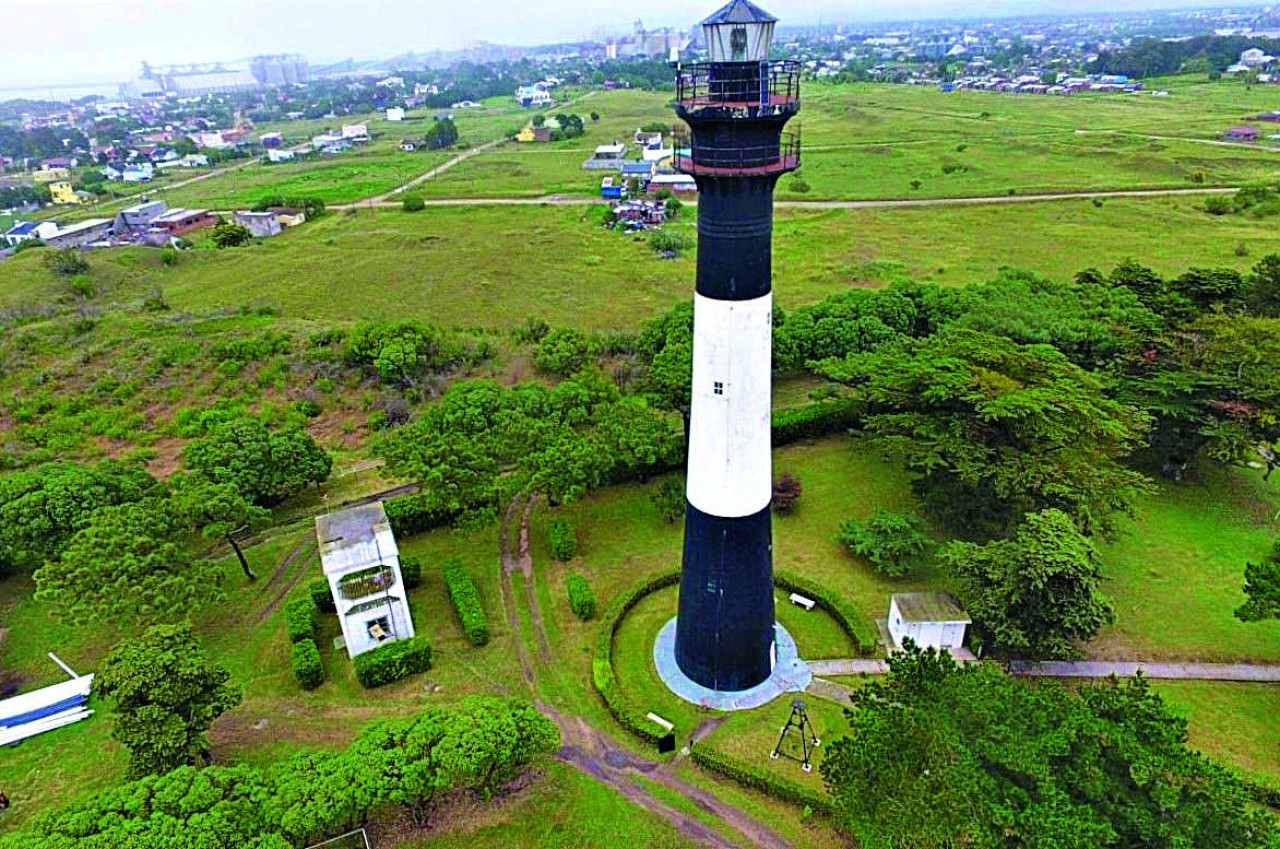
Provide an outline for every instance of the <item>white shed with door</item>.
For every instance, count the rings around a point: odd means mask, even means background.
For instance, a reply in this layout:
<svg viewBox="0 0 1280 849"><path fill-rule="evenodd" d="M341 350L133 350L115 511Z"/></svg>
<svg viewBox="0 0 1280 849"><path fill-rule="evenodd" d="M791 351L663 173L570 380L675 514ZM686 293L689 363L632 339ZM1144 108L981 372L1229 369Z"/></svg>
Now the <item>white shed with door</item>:
<svg viewBox="0 0 1280 849"><path fill-rule="evenodd" d="M376 502L316 518L316 530L323 569L330 586L349 656L353 657L387 642L415 636L399 562L398 549L382 502Z"/></svg>
<svg viewBox="0 0 1280 849"><path fill-rule="evenodd" d="M904 639L909 637L919 646L926 648L960 648L963 643L966 627L971 621L955 597L948 594L926 593L908 593L892 595L888 619L888 629L896 647L902 647Z"/></svg>

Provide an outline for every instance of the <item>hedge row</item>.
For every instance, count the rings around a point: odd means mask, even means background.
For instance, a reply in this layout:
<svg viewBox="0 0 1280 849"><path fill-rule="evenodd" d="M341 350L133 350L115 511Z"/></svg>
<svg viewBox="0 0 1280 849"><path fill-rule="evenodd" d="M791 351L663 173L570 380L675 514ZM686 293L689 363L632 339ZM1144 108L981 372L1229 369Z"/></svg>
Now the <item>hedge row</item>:
<svg viewBox="0 0 1280 849"><path fill-rule="evenodd" d="M620 690L613 669L611 657L615 632L623 617L640 599L657 590L677 584L680 579L680 571L670 571L649 576L613 599L604 614L592 663L593 684L613 716L622 726L655 747L659 738L667 733L647 718L646 712L632 704Z"/></svg>
<svg viewBox="0 0 1280 849"><path fill-rule="evenodd" d="M417 636L412 638L395 641L355 656L353 664L357 680L366 688L376 687L397 681L411 675L427 671L431 668L432 652L429 640L424 636Z"/></svg>
<svg viewBox="0 0 1280 849"><path fill-rule="evenodd" d="M467 638L476 646L481 646L487 643L490 635L488 622L479 594L469 573L459 558L453 557L443 562L440 567L450 598Z"/></svg>
<svg viewBox="0 0 1280 849"><path fill-rule="evenodd" d="M705 745L695 745L691 750L691 756L695 763L750 788L762 791L773 798L801 806L809 806L815 813L829 815L833 812L831 802L826 794L781 776L776 775Z"/></svg>
<svg viewBox="0 0 1280 849"><path fill-rule="evenodd" d="M312 598L299 598L288 602L285 607L285 613L286 631L291 643L297 643L303 640L314 640L316 629L316 607Z"/></svg>
<svg viewBox="0 0 1280 849"><path fill-rule="evenodd" d="M315 642L311 639L304 639L292 644L292 667L295 677L302 688L306 690L313 690L323 682L323 669L319 652Z"/></svg>
<svg viewBox="0 0 1280 849"><path fill-rule="evenodd" d="M451 524L457 517L456 513L438 511L430 508L424 498L419 495L407 495L386 499L383 503L391 528L397 537L416 534Z"/></svg>
<svg viewBox="0 0 1280 849"><path fill-rule="evenodd" d="M421 584L422 576L422 564L420 558L412 555L404 555L400 557L399 562L403 582L406 589L415 589Z"/></svg>
<svg viewBox="0 0 1280 849"><path fill-rule="evenodd" d="M308 587L311 599L318 613L336 613L336 607L328 581L324 578L314 578L309 581Z"/></svg>
<svg viewBox="0 0 1280 849"><path fill-rule="evenodd" d="M572 574L567 579L567 589L570 606L577 617L584 622L594 617L596 606L596 599L586 579L577 574Z"/></svg>
<svg viewBox="0 0 1280 849"><path fill-rule="evenodd" d="M577 552L577 543L575 531L571 524L564 518L556 518L549 523L548 528L549 543L553 558L563 562L572 559Z"/></svg>
<svg viewBox="0 0 1280 849"><path fill-rule="evenodd" d="M817 438L855 428L860 424L863 411L862 403L851 400L837 400L814 402L797 408L775 411L771 419L772 443L775 447L789 444L804 439Z"/></svg>
<svg viewBox="0 0 1280 849"><path fill-rule="evenodd" d="M879 636L875 624L833 592L807 579L789 572L774 571L774 586L788 592L795 592L813 600L817 607L833 616L852 641L858 654L865 656L876 654L879 642Z"/></svg>

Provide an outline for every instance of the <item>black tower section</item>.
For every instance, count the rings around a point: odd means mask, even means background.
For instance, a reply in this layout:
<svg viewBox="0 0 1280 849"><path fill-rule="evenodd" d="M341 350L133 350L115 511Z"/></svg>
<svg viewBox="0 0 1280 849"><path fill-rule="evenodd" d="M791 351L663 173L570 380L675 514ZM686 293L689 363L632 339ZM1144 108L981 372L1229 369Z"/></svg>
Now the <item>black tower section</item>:
<svg viewBox="0 0 1280 849"><path fill-rule="evenodd" d="M687 123L692 134L676 134L675 168L694 177L699 189L696 293L715 300L747 301L771 292L771 245L773 190L779 176L799 167L799 134L784 133L784 125L799 110L799 66L794 61L706 62L682 67L677 74L677 115ZM699 684L722 692L753 688L771 675L773 661L774 623L770 510L767 504L751 516L719 517L688 503L676 640L676 662L683 673Z"/></svg>

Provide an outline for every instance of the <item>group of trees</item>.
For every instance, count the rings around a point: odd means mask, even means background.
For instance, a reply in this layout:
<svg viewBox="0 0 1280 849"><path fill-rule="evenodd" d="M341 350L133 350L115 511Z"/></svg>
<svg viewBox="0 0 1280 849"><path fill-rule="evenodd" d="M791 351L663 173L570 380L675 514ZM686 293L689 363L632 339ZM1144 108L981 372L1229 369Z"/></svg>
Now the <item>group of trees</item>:
<svg viewBox="0 0 1280 849"><path fill-rule="evenodd" d="M186 766L129 782L37 818L23 829L0 836L0 849L114 849L145 846L149 849L237 846L246 849L297 849L362 825L378 810L408 809L416 824L426 824L434 799L464 789L487 797L519 774L536 755L552 752L560 745L557 727L526 701L470 696L449 708L428 706L412 718L378 722L365 727L345 751L303 751L264 769L246 766ZM207 713L209 698L195 701ZM227 700L214 695L215 705Z"/></svg>
<svg viewBox="0 0 1280 849"><path fill-rule="evenodd" d="M425 134L423 142L428 150L447 149L457 142L459 135L457 127L453 120L448 117L435 119Z"/></svg>
<svg viewBox="0 0 1280 849"><path fill-rule="evenodd" d="M989 664L958 667L949 655L912 647L890 658L890 675L855 691L848 715L851 735L829 742L820 769L833 798L837 821L867 849L1031 846L1170 849L1269 849L1280 846L1280 831L1271 815L1256 809L1250 791L1225 770L1187 748L1187 721L1173 714L1143 677L1123 684L1116 679L1071 690L1051 682L1027 683Z"/></svg>
<svg viewBox="0 0 1280 849"><path fill-rule="evenodd" d="M332 461L310 436L295 427L271 431L255 418L240 415L218 423L207 436L188 445L186 457L188 472L161 483L138 466L108 460L95 467L57 462L0 478L0 572L34 572L38 599L64 618L77 621L179 618L201 604L218 597L221 574L214 563L194 557L186 542L191 531L201 530L207 538L225 539L233 547L247 576L255 577L232 534L269 525L268 507L328 477Z"/></svg>
<svg viewBox="0 0 1280 849"><path fill-rule="evenodd" d="M638 476L670 465L683 451L683 433L679 424L638 397L622 397L614 382L594 367L588 367L551 389L539 383L524 383L508 389L492 381L467 381L454 385L416 420L388 434L375 447L393 473L420 481L420 496L431 511L444 515L490 516L498 504L518 492L544 493L553 503L567 503L604 482Z"/></svg>
<svg viewBox="0 0 1280 849"><path fill-rule="evenodd" d="M1274 56L1280 48L1280 40L1249 36L1228 36L1200 35L1185 39L1169 40L1151 37L1134 38L1127 46L1111 50L1102 50L1088 69L1090 73L1121 74L1138 78L1171 74L1185 69L1194 63L1200 62L1203 70L1221 70L1236 62L1242 51L1257 47Z"/></svg>
<svg viewBox="0 0 1280 849"><path fill-rule="evenodd" d="M383 381L409 389L431 375L438 375L459 367L476 365L493 355L493 346L490 340L455 331L448 331L414 320L389 321L372 320L359 323L346 338L343 358L348 367L365 369L376 374Z"/></svg>

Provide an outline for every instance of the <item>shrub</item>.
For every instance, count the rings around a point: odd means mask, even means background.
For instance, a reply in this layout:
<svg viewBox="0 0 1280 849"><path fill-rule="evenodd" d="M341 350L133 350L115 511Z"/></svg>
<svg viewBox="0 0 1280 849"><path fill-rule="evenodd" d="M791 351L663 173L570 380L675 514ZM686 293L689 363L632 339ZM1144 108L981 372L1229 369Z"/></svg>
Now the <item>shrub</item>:
<svg viewBox="0 0 1280 849"><path fill-rule="evenodd" d="M431 668L432 652L429 640L423 635L392 642L358 655L353 660L355 675L360 684L367 689L395 682L411 675L427 671Z"/></svg>
<svg viewBox="0 0 1280 849"><path fill-rule="evenodd" d="M96 287L91 277L86 274L78 274L71 277L68 281L68 285L74 293L85 299L91 299L97 294Z"/></svg>
<svg viewBox="0 0 1280 849"><path fill-rule="evenodd" d="M215 246L220 249L241 246L249 243L252 239L252 233L246 228L240 225L224 221L215 225L211 232L211 239Z"/></svg>
<svg viewBox="0 0 1280 849"><path fill-rule="evenodd" d="M848 400L814 402L800 407L773 412L771 421L772 443L775 447L792 443L804 439L818 438L857 427L860 423L862 408L857 402Z"/></svg>
<svg viewBox="0 0 1280 849"><path fill-rule="evenodd" d="M699 765L752 789L760 790L770 797L800 806L808 806L811 810L828 816L832 813L831 801L822 791L802 785L795 781L778 775L705 745L695 745L691 750L691 758Z"/></svg>
<svg viewBox="0 0 1280 849"><path fill-rule="evenodd" d="M673 523L685 514L687 505L686 500L685 486L683 480L671 476L661 481L650 496L650 501L667 523Z"/></svg>
<svg viewBox="0 0 1280 849"><path fill-rule="evenodd" d="M392 530L397 537L412 535L448 525L456 518L456 514L436 510L431 508L426 500L421 495L406 495L384 500L384 505Z"/></svg>
<svg viewBox="0 0 1280 849"><path fill-rule="evenodd" d="M1205 199L1202 206L1204 212L1214 215L1224 215L1233 211L1234 207L1232 200L1224 195L1215 195Z"/></svg>
<svg viewBox="0 0 1280 849"><path fill-rule="evenodd" d="M592 663L592 676L593 684L613 716L623 727L652 745L656 745L659 738L666 733L646 717L646 713L632 704L620 690L613 670L611 657L615 632L623 617L640 599L657 590L680 583L680 572L674 570L649 576L613 599L604 614Z"/></svg>
<svg viewBox="0 0 1280 849"><path fill-rule="evenodd" d="M910 189L915 190L919 190L922 186L921 180L914 179L909 182Z"/></svg>
<svg viewBox="0 0 1280 849"><path fill-rule="evenodd" d="M693 239L686 231L665 227L661 227L649 233L648 240L649 246L656 252L665 254L670 253L678 254L693 246Z"/></svg>
<svg viewBox="0 0 1280 849"><path fill-rule="evenodd" d="M405 212L416 212L425 209L425 201L419 197L406 197L402 203L402 210Z"/></svg>
<svg viewBox="0 0 1280 849"><path fill-rule="evenodd" d="M420 586L422 577L422 564L420 558L413 555L402 555L400 558L400 566L403 582L406 589L414 589Z"/></svg>
<svg viewBox="0 0 1280 849"><path fill-rule="evenodd" d="M316 606L312 598L300 598L288 602L285 607L286 631L291 643L297 643L303 640L314 640L316 624Z"/></svg>
<svg viewBox="0 0 1280 849"><path fill-rule="evenodd" d="M308 584L309 594L318 613L336 613L336 607L328 581L324 578L312 578Z"/></svg>
<svg viewBox="0 0 1280 849"><path fill-rule="evenodd" d="M784 571L774 571L774 585L787 592L795 592L813 600L818 608L830 614L849 637L860 655L871 655L876 652L879 642L879 636L874 624L841 597L824 587L798 575Z"/></svg>
<svg viewBox="0 0 1280 849"><path fill-rule="evenodd" d="M42 248L46 247L46 243L42 240L38 239L31 239L26 241L21 242L12 249L12 255L16 255L27 250Z"/></svg>
<svg viewBox="0 0 1280 849"><path fill-rule="evenodd" d="M519 327L511 332L517 342L526 343L538 343L546 337L550 330L550 326L543 318L529 316L523 327Z"/></svg>
<svg viewBox="0 0 1280 849"><path fill-rule="evenodd" d="M292 664L293 672L300 686L306 690L313 690L323 682L323 669L319 652L315 642L311 639L303 639L293 644L292 651Z"/></svg>
<svg viewBox="0 0 1280 849"><path fill-rule="evenodd" d="M452 603L468 640L475 646L482 646L489 641L489 627L479 594L470 575L459 558L453 557L443 562L440 568Z"/></svg>
<svg viewBox="0 0 1280 849"><path fill-rule="evenodd" d="M567 578L567 591L571 608L577 617L583 621L590 620L595 615L596 603L595 597L586 579L574 573Z"/></svg>
<svg viewBox="0 0 1280 849"><path fill-rule="evenodd" d="M789 182L789 190L796 193L808 193L811 189L810 183L797 173Z"/></svg>
<svg viewBox="0 0 1280 849"><path fill-rule="evenodd" d="M1249 248L1242 242L1236 245L1234 249L1234 254L1238 257L1244 257L1249 255Z"/></svg>
<svg viewBox="0 0 1280 849"><path fill-rule="evenodd" d="M299 399L294 402L293 406L299 413L308 418L315 418L321 415L322 410L318 402L312 399Z"/></svg>
<svg viewBox="0 0 1280 849"><path fill-rule="evenodd" d="M166 266L173 266L177 264L179 257L178 251L171 247L167 247L162 250L160 255L162 264Z"/></svg>
<svg viewBox="0 0 1280 849"><path fill-rule="evenodd" d="M781 514L786 514L792 511L802 495L803 489L800 479L789 471L785 471L773 484L773 493L771 504L773 510Z"/></svg>
<svg viewBox="0 0 1280 849"><path fill-rule="evenodd" d="M1192 183L1202 184L1206 182L1208 177L1207 172L1203 169L1197 169L1189 173L1188 178Z"/></svg>
<svg viewBox="0 0 1280 849"><path fill-rule="evenodd" d="M548 524L548 535L551 551L554 559L564 562L573 558L577 551L577 544L575 532L572 526L566 519L557 518Z"/></svg>
<svg viewBox="0 0 1280 849"><path fill-rule="evenodd" d="M84 259L80 250L72 247L65 247L45 255L43 259L47 267L55 274L69 278L89 273L91 269L90 263Z"/></svg>
<svg viewBox="0 0 1280 849"><path fill-rule="evenodd" d="M934 544L924 531L922 521L914 515L897 513L878 507L866 523L851 518L840 525L837 541L857 554L867 557L878 571L890 577L900 577L908 571L912 564L927 552Z"/></svg>
<svg viewBox="0 0 1280 849"><path fill-rule="evenodd" d="M593 353L588 339L583 332L572 328L561 328L549 332L540 343L535 359L539 369L552 374L566 377L579 371L587 364Z"/></svg>

